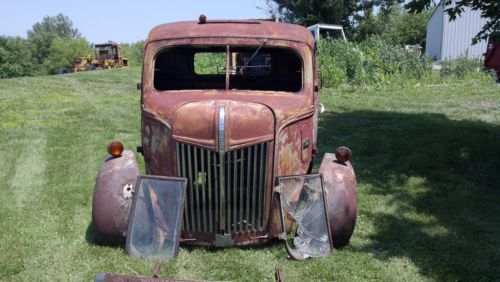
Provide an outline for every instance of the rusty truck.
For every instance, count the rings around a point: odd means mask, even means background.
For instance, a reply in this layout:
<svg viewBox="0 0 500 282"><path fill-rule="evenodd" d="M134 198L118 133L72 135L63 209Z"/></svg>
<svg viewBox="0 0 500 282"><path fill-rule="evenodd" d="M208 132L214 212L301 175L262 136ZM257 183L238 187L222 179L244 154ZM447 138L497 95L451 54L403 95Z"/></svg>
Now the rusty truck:
<svg viewBox="0 0 500 282"><path fill-rule="evenodd" d="M140 175L135 152L124 149L124 143L115 140L108 145L108 154L97 176L92 208L92 223L97 241L111 243L126 239L127 250L134 250L133 236L139 236L149 243L171 236L176 243L222 247L264 244L280 238L285 240L293 232L308 244L318 243L316 251L298 250L300 246L286 246L293 257L304 258L347 245L355 228L357 213L356 180L351 160L351 150L343 145L324 153L318 172L312 173L314 160L318 155L318 126L320 82L315 54L315 40L306 28L298 25L258 20L209 20L200 16L200 20L164 24L154 27L147 37L141 81L137 86L140 93L141 129L141 143L135 150L144 158L145 176ZM207 74L199 70L198 58L207 54L222 58L217 72ZM154 189L164 181L165 186L180 187L179 194L166 199L176 188Z"/></svg>

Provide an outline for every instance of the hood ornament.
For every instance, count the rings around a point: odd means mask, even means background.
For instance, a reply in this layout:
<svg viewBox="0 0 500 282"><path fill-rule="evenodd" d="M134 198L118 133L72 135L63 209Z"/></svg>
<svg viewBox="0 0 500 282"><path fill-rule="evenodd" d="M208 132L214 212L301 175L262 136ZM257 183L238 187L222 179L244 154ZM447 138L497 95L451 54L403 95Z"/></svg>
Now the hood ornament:
<svg viewBox="0 0 500 282"><path fill-rule="evenodd" d="M225 109L224 105L219 107L218 124L218 145L219 153L225 153L226 150L225 145Z"/></svg>

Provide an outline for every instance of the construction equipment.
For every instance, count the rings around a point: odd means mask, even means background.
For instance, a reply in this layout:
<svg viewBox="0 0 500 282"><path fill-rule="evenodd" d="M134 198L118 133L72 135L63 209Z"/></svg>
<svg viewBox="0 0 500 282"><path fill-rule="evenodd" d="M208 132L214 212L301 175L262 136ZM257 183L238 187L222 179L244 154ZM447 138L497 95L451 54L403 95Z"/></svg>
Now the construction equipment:
<svg viewBox="0 0 500 282"><path fill-rule="evenodd" d="M128 58L123 57L123 53L120 45L114 42L110 41L108 43L98 44L94 45L95 55L89 54L83 57L77 58L74 65L74 72L94 70L97 69L106 69L119 68L128 66Z"/></svg>

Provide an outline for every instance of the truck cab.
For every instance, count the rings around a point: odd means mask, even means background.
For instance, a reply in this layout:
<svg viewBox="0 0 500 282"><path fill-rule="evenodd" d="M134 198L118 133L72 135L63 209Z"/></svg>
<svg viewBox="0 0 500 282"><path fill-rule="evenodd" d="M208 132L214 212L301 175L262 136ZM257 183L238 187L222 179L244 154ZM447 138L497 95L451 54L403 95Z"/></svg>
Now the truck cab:
<svg viewBox="0 0 500 282"><path fill-rule="evenodd" d="M297 25L258 20L201 20L163 24L152 29L146 41L141 83L137 86L141 93L141 143L139 151L143 154L146 174L187 179L186 195L182 222L181 241L185 244L205 245L222 247L263 244L279 236L289 224L289 219L280 214L280 203L276 188L280 177L303 176L311 173L314 157L318 154L317 141L319 92L314 39L308 29ZM347 245L355 226L357 210L354 171L350 162L350 149L341 146L334 154L326 153L319 171L324 181L326 208L334 248ZM103 237L126 236L128 210L121 207L121 215L110 215L111 205L122 207L133 199L124 197L125 185L133 186L138 170L132 167L135 162L134 153L125 151L118 156L107 158L115 164L104 164L98 177L94 196L93 213L94 231ZM115 177L121 171L128 171L120 177ZM116 193L111 197L108 192L114 189Z"/></svg>

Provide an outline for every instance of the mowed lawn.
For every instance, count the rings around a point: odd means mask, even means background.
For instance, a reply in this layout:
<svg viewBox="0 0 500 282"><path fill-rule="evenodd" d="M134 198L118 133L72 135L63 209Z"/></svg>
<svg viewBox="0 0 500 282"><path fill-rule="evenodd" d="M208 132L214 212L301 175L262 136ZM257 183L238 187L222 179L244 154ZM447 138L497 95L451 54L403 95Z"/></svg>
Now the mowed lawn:
<svg viewBox="0 0 500 282"><path fill-rule="evenodd" d="M359 211L358 223L350 245L333 253L330 257L299 262L288 260L283 244L275 243L265 247L216 249L182 247L178 258L163 265L159 276L183 279L234 280L273 280L275 264L281 265L283 279L289 281L326 280L453 281L485 280L500 280L500 88L487 79L448 80L395 86L355 88L351 86L322 90L321 99L327 110L320 118L319 143L321 154L341 145L351 146L357 175ZM154 261L127 258L124 248L99 246L94 243L90 227L92 196L95 178L105 156L105 146L111 139L120 139L131 149L140 144L139 92L134 89L140 78L140 68L118 69L56 76L0 80L0 280L19 280L90 281L101 271L151 276Z"/></svg>

